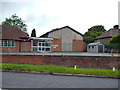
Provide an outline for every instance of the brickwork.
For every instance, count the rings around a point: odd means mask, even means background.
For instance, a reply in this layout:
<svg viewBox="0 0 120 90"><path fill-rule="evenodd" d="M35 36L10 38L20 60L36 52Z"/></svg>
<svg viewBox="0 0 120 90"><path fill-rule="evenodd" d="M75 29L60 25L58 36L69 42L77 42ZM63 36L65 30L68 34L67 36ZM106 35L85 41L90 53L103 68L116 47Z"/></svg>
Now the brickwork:
<svg viewBox="0 0 120 90"><path fill-rule="evenodd" d="M53 47L52 45L51 50L53 53L54 51L57 52L59 51L60 53L61 49L61 39L54 39L53 41L52 39L52 43ZM55 45L59 45L57 46L53 46Z"/></svg>
<svg viewBox="0 0 120 90"><path fill-rule="evenodd" d="M9 63L13 63L26 64L44 64L44 62L41 56L2 56L2 62Z"/></svg>
<svg viewBox="0 0 120 90"><path fill-rule="evenodd" d="M21 52L31 52L31 47L32 49L31 43L32 42L21 42Z"/></svg>
<svg viewBox="0 0 120 90"><path fill-rule="evenodd" d="M15 41L15 47L8 47L10 48L6 47L1 47L0 48L3 48L1 49L3 53L4 52L19 52L19 41Z"/></svg>
<svg viewBox="0 0 120 90"><path fill-rule="evenodd" d="M86 46L84 41L82 40L73 40L72 47L72 51L75 52L80 52L84 51Z"/></svg>
<svg viewBox="0 0 120 90"><path fill-rule="evenodd" d="M101 42L103 44L108 44L108 41L112 38L105 38L103 39L95 40L95 42Z"/></svg>
<svg viewBox="0 0 120 90"><path fill-rule="evenodd" d="M73 67L75 66L73 65L77 65L77 67L84 68L90 68L105 69L112 69L114 67L118 68L118 67L120 64L120 57L95 57L85 56L87 57L83 56L39 56L41 55L37 56L4 56L6 55L2 56L2 62L9 63L15 63L30 64L45 64L49 65L50 64L55 65L59 65Z"/></svg>

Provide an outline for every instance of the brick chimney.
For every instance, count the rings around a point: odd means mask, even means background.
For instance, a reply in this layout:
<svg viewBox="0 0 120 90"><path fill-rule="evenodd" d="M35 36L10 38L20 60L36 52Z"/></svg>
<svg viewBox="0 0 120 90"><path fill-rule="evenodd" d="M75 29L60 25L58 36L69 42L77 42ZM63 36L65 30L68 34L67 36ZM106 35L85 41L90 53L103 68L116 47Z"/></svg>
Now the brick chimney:
<svg viewBox="0 0 120 90"><path fill-rule="evenodd" d="M114 25L113 28L115 29L119 29L119 25Z"/></svg>

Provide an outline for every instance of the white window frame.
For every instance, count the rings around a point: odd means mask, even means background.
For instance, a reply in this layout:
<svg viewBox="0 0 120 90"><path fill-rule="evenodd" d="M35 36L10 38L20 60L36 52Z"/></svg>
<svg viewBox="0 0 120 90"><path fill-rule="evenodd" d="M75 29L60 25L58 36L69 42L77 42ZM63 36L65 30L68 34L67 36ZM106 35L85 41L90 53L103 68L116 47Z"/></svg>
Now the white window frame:
<svg viewBox="0 0 120 90"><path fill-rule="evenodd" d="M0 40L0 47L11 47L15 47L15 41L13 40ZM5 41L7 41L7 43L6 42L7 45L5 45ZM8 44L9 44L10 41L10 46Z"/></svg>
<svg viewBox="0 0 120 90"><path fill-rule="evenodd" d="M42 51L44 52L48 50L45 49L48 48L50 49L49 51L51 51L51 44L50 46L50 41L45 42L41 41L43 42L39 41L37 42L37 46L33 46L33 48L37 48L37 51L43 52ZM48 43L49 43L49 46L46 46L45 44ZM38 49L41 48L40 50ZM44 44L44 46L42 45ZM43 48L44 48L44 49L43 50ZM33 51L34 51L34 50L33 49Z"/></svg>

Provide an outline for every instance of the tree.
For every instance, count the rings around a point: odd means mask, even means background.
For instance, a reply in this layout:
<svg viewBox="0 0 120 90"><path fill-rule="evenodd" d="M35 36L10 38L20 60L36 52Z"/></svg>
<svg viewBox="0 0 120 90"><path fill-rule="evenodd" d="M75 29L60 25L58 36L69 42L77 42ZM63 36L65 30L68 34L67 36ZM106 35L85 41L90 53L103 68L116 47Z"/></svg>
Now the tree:
<svg viewBox="0 0 120 90"><path fill-rule="evenodd" d="M31 37L36 37L36 33L35 29L33 29L31 35Z"/></svg>
<svg viewBox="0 0 120 90"><path fill-rule="evenodd" d="M26 32L27 30L26 26L27 28L27 26L21 18L20 18L15 14L13 15L9 18L6 18L6 20L2 22L2 25L8 25L13 26L13 25L17 26L20 30Z"/></svg>
<svg viewBox="0 0 120 90"><path fill-rule="evenodd" d="M120 49L120 34L117 34L113 36L112 37L108 42L110 43L106 44L107 49L108 48L113 49Z"/></svg>
<svg viewBox="0 0 120 90"><path fill-rule="evenodd" d="M115 34L117 35L113 36L112 37L109 41L109 43L114 43L112 44L116 43L119 43L120 45L120 34Z"/></svg>
<svg viewBox="0 0 120 90"><path fill-rule="evenodd" d="M97 26L94 26L87 30L89 31L85 32L83 39L86 43L87 44L95 41L94 40L94 39L105 32L106 31L104 27L105 26L99 25L95 25Z"/></svg>
<svg viewBox="0 0 120 90"><path fill-rule="evenodd" d="M120 49L120 43L109 43L105 45L106 48L113 49Z"/></svg>

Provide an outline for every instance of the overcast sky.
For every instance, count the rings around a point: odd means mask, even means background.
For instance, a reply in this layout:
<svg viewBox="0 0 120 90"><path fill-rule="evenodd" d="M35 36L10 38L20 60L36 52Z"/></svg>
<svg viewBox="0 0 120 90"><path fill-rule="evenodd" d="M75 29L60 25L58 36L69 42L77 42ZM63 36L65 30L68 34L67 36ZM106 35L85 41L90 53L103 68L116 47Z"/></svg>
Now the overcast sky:
<svg viewBox="0 0 120 90"><path fill-rule="evenodd" d="M27 25L27 27L29 35L31 35L31 31L35 28L37 33L37 36L39 36L51 30L56 28L60 28L67 25L78 31L83 34L87 31L89 30L87 29L95 25L103 25L107 30L111 28L115 25L118 24L118 4L119 0L30 0L32 1L28 0L3 0L1 1L0 2L0 8L2 4L2 17L0 20L0 22L4 21L6 17L7 18L8 18L14 14L18 15L20 17L24 20Z"/></svg>

